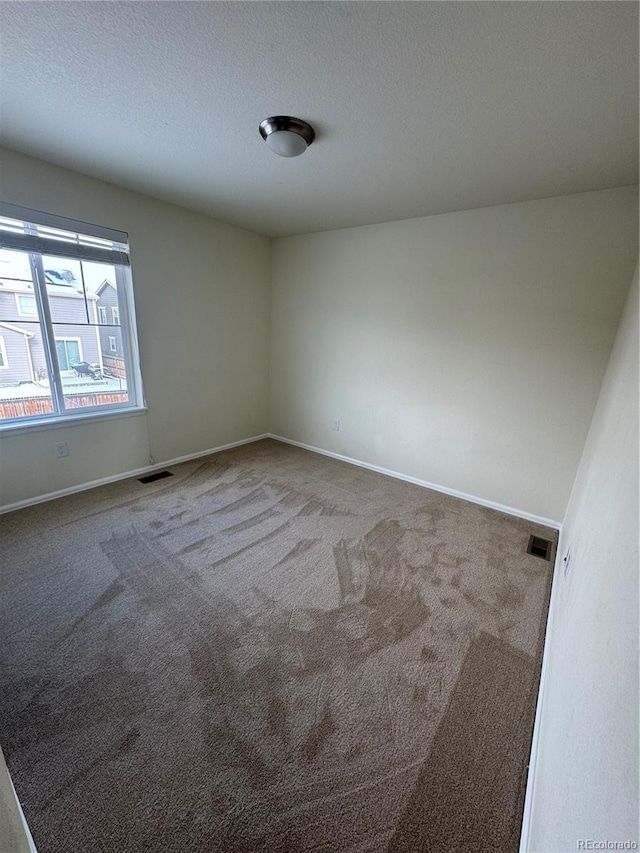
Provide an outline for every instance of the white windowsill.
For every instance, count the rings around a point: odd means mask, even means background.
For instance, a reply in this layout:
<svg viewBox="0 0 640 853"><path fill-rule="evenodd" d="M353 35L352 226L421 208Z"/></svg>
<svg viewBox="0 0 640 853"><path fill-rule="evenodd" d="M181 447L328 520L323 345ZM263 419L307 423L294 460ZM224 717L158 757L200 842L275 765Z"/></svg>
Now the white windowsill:
<svg viewBox="0 0 640 853"><path fill-rule="evenodd" d="M55 419L35 418L28 423L24 422L0 425L0 437L4 435L15 435L23 433L35 432L86 424L90 422L116 419L144 415L147 411L147 407L141 406L124 409L112 409L102 412L92 412L81 415L65 415L57 417Z"/></svg>

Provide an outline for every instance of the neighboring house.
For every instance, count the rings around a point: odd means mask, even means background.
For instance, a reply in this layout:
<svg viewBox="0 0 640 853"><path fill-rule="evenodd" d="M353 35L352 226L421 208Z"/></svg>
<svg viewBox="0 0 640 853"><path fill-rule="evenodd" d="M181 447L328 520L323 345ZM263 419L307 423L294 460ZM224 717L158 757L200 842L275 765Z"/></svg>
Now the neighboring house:
<svg viewBox="0 0 640 853"><path fill-rule="evenodd" d="M31 381L34 377L30 342L34 336L34 332L29 332L18 326L10 323L0 322L0 385L4 383L14 383L24 381Z"/></svg>
<svg viewBox="0 0 640 853"><path fill-rule="evenodd" d="M96 291L100 340L104 367L106 374L116 377L124 378L125 374L124 354L119 312L118 297L116 286L106 278Z"/></svg>
<svg viewBox="0 0 640 853"><path fill-rule="evenodd" d="M0 384L37 381L47 376L47 366L33 288L29 282L12 279L1 279L0 284ZM86 297L78 283L68 271L46 270L47 289L60 369L63 376L73 374L72 365L82 361L103 365L97 324L96 296L88 293Z"/></svg>

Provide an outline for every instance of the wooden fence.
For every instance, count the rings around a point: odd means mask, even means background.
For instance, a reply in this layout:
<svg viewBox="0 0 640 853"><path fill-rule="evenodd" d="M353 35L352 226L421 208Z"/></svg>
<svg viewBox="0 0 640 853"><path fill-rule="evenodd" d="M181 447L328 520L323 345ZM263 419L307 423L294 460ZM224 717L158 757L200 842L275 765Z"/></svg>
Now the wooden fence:
<svg viewBox="0 0 640 853"><path fill-rule="evenodd" d="M120 379L125 379L126 377L125 364L123 359L103 354L103 370L105 375L111 376Z"/></svg>
<svg viewBox="0 0 640 853"><path fill-rule="evenodd" d="M54 411L51 398L37 397L15 400L0 401L0 420L11 418L18 418L48 414ZM106 405L128 401L128 394L124 392L105 392L107 393L71 394L65 394L65 401L68 408L81 408L92 406Z"/></svg>

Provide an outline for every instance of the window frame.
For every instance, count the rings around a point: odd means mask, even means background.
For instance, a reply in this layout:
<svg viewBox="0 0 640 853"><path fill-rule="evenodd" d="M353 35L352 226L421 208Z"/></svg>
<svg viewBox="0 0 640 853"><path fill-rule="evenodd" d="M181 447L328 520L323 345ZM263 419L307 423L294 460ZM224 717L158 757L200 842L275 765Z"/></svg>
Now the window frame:
<svg viewBox="0 0 640 853"><path fill-rule="evenodd" d="M20 317L30 317L28 318L38 317L37 301L34 294L16 292L15 295L16 300L17 312ZM23 311L21 301L23 298L28 298L34 300L35 311L31 312L27 312Z"/></svg>
<svg viewBox="0 0 640 853"><path fill-rule="evenodd" d="M4 337L3 335L0 335L0 370L9 369L9 365Z"/></svg>
<svg viewBox="0 0 640 853"><path fill-rule="evenodd" d="M106 306L97 306L98 314L98 325L109 325L107 317L107 310Z"/></svg>
<svg viewBox="0 0 640 853"><path fill-rule="evenodd" d="M117 340L115 336L108 336L109 342L109 349L111 353L116 353L116 355L118 351Z"/></svg>
<svg viewBox="0 0 640 853"><path fill-rule="evenodd" d="M120 326L120 317L119 308L115 306L111 307L112 315L112 326Z"/></svg>
<svg viewBox="0 0 640 853"><path fill-rule="evenodd" d="M65 357L68 366L69 364L69 360L68 351L66 345L67 342L73 342L77 343L79 356L78 363L84 361L84 355L82 345L82 337L77 337L65 335L66 336L56 336L54 343L56 344L60 342L65 344ZM66 368L62 368L58 359L58 365L61 372L69 372L74 369L69 366Z"/></svg>
<svg viewBox="0 0 640 853"><path fill-rule="evenodd" d="M28 259L36 302L37 318L39 323L49 379L50 395L54 412L0 420L0 433L16 430L23 432L63 423L79 423L86 420L132 415L146 411L140 366L132 278L130 267L128 237L126 233L0 202L0 216L24 223L24 233L0 229L0 248L21 252ZM43 256L58 256L73 258L78 261L109 263L113 269L117 294L123 354L127 372L127 401L74 408L65 406L65 392L56 350L56 340L62 340L69 335L55 336L55 326L60 324L52 321L46 278L43 266ZM63 236L78 235L76 239L49 245L38 226L66 232ZM95 317L95 326L89 321L87 328L95 327L98 340L99 319ZM112 241L113 249L100 245L100 241ZM82 353L82 338L78 346Z"/></svg>

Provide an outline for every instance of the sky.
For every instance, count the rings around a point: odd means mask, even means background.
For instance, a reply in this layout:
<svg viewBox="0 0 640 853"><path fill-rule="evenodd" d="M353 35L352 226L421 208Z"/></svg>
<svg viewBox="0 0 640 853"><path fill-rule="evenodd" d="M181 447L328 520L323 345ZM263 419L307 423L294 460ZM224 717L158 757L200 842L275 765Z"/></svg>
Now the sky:
<svg viewBox="0 0 640 853"><path fill-rule="evenodd" d="M86 290L93 294L106 278L115 284L115 271L113 265L95 262L79 261L71 259L49 256L43 256L43 265L45 269L52 268L58 270L70 270L78 282L78 289L81 289L83 272ZM0 278L15 278L27 281L31 281L28 255L24 252L0 249Z"/></svg>

